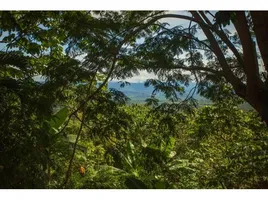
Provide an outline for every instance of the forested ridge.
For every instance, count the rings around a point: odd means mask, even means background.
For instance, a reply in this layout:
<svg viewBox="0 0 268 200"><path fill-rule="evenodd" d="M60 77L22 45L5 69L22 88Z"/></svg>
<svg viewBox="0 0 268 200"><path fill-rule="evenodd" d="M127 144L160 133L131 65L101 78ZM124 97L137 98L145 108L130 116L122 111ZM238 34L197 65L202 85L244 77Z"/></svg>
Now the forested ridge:
<svg viewBox="0 0 268 200"><path fill-rule="evenodd" d="M167 11L0 11L0 188L13 189L18 188L69 189L239 189L268 188L268 86L267 82L268 52L267 34L268 28L268 12L246 11L194 11L171 13ZM109 81L117 81L121 88L131 85L126 79L139 75L140 70L155 74L157 78L149 78L144 83L144 87L151 88L149 97L141 104L133 103L128 95L117 88L109 87ZM200 106L200 102L195 98L197 94L209 100L211 104ZM180 19L177 24L172 26L167 23L169 18ZM250 104L251 109L242 109L241 105ZM159 99L160 92L165 101ZM187 21L187 27L180 20ZM191 84L191 89L185 89Z"/></svg>

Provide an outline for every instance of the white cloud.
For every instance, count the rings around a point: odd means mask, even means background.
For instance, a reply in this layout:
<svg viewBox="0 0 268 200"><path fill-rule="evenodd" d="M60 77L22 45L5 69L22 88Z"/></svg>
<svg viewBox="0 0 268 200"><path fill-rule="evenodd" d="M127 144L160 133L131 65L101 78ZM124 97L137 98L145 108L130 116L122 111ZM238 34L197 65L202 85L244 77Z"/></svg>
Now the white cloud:
<svg viewBox="0 0 268 200"><path fill-rule="evenodd" d="M33 77L34 81L41 82L45 81L47 79L45 77L40 75L37 75Z"/></svg>
<svg viewBox="0 0 268 200"><path fill-rule="evenodd" d="M139 75L136 75L131 78L125 79L123 80L125 81L133 83L138 82L143 82L147 80L148 79L153 79L158 77L153 73L148 73L148 72L144 70L140 70L139 73Z"/></svg>

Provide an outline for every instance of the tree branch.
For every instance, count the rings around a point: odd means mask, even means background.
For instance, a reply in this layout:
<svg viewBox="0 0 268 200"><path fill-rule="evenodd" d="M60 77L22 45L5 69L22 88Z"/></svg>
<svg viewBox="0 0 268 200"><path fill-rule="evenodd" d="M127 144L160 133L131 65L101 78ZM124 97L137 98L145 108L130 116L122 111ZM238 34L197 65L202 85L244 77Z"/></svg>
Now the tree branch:
<svg viewBox="0 0 268 200"><path fill-rule="evenodd" d="M240 65L244 68L244 63L243 59L239 53L238 51L233 44L228 38L224 32L219 30L215 28L212 29L220 38L228 47L233 53L236 57ZM213 26L212 24L206 16L203 11L199 11L199 12L202 16L205 21L211 26Z"/></svg>
<svg viewBox="0 0 268 200"><path fill-rule="evenodd" d="M247 79L247 93L254 93L254 92L256 85L259 85L259 71L256 54L253 42L249 31L249 27L247 23L247 20L244 13L244 12L239 11L241 12L236 12L237 21L233 23L238 33L242 46L244 54L245 66L245 72Z"/></svg>
<svg viewBox="0 0 268 200"><path fill-rule="evenodd" d="M213 49L210 47L212 46L210 46L204 42L199 40L199 39L194 37L193 35L189 33L187 37L187 35L179 35L179 36L190 39L191 40L193 40L205 46L211 51L213 52ZM153 24L156 25L167 31L172 32L170 33L176 34L175 32L170 29L166 28L160 24ZM204 50L206 49L201 49Z"/></svg>
<svg viewBox="0 0 268 200"><path fill-rule="evenodd" d="M85 116L83 112L82 113L82 119L79 130L77 134L76 140L74 144L72 155L70 160L69 163L68 169L66 173L66 177L64 183L62 184L62 188L66 187L67 184L69 180L71 173L72 164L74 159L75 154L77 145L79 140L79 138L81 134L83 127Z"/></svg>
<svg viewBox="0 0 268 200"><path fill-rule="evenodd" d="M224 76L224 73L221 71L217 71L209 68L201 67L194 66L192 67L180 66L173 69L181 69L189 71L203 71L212 73L219 76Z"/></svg>
<svg viewBox="0 0 268 200"><path fill-rule="evenodd" d="M203 11L198 11L199 13L208 25L212 27L213 25L209 19L208 19Z"/></svg>
<svg viewBox="0 0 268 200"><path fill-rule="evenodd" d="M239 78L235 76L229 67L229 66L222 51L221 50L218 43L212 33L208 27L209 26L206 26L202 25L206 23L202 22L200 25L203 31L208 39L215 54L223 70L224 74L224 76L228 82L230 82L234 87L235 88L242 84ZM200 15L195 11L191 11L193 17L199 21L202 21L202 19Z"/></svg>

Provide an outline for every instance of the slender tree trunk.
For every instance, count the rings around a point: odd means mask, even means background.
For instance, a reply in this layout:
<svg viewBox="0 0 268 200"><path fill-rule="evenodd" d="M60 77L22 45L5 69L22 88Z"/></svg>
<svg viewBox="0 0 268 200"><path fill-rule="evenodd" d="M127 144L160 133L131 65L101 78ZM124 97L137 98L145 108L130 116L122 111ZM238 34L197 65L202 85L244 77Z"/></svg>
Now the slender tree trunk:
<svg viewBox="0 0 268 200"><path fill-rule="evenodd" d="M69 162L68 171L67 169L66 176L64 182L61 187L61 188L65 188L70 178L71 174L72 166L76 151L77 146L79 139L80 136L83 128L83 125L85 117L84 112L84 108L82 114L82 119L79 130L77 134L73 149L73 150L70 161Z"/></svg>
<svg viewBox="0 0 268 200"><path fill-rule="evenodd" d="M50 186L51 172L50 159L50 147L48 150L49 157L49 161L47 166L48 176L48 186Z"/></svg>

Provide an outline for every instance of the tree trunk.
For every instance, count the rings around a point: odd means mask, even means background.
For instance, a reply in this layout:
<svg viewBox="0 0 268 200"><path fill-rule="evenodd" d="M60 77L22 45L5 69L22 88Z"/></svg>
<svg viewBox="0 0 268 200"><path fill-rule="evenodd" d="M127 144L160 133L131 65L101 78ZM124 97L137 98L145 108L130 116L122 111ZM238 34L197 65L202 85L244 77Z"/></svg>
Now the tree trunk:
<svg viewBox="0 0 268 200"><path fill-rule="evenodd" d="M255 33L257 41L262 58L265 66L266 71L268 72L268 12L252 11L254 12L250 12L252 19L253 25L253 29Z"/></svg>
<svg viewBox="0 0 268 200"><path fill-rule="evenodd" d="M264 90L257 88L254 89L257 91L257 96L247 96L247 98L245 99L259 114L264 122L268 125L268 91L266 90Z"/></svg>
<svg viewBox="0 0 268 200"><path fill-rule="evenodd" d="M268 12L264 12L257 11L253 12L250 12L252 18L253 26L253 30L254 30L257 42L263 62L264 62L264 69L267 73L268 71ZM251 100L253 105L255 104L257 106L252 106L258 111L262 118L268 126L268 90L267 85L263 85L263 87L261 88L256 88L254 89L258 91L258 95L255 97L255 101Z"/></svg>
<svg viewBox="0 0 268 200"><path fill-rule="evenodd" d="M266 90L257 85L256 84L254 89L255 93L247 93L247 86L243 84L237 85L232 84L233 87L237 95L243 99L251 105L259 114L259 115L266 124L268 127L268 92L267 88Z"/></svg>

